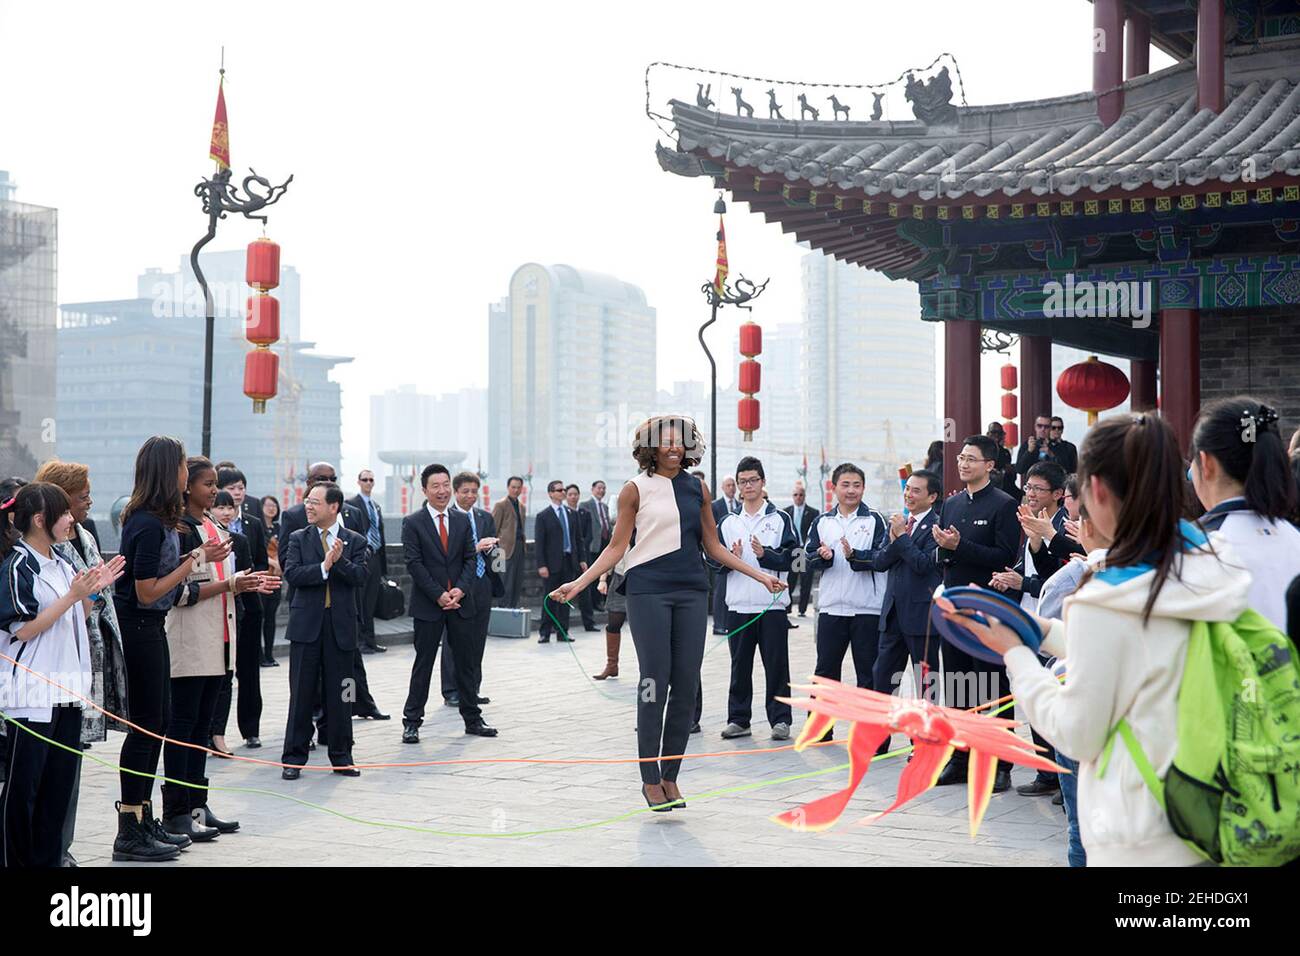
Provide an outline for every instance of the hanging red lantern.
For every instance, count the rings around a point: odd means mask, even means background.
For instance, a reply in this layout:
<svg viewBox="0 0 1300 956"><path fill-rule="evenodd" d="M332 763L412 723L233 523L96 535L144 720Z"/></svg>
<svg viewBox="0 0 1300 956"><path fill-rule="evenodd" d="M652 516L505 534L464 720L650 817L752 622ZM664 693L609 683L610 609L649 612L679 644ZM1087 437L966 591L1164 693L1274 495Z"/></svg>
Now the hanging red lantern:
<svg viewBox="0 0 1300 956"><path fill-rule="evenodd" d="M1018 384L1017 367L1009 362L1000 368L1000 385L1004 392L1001 399L1001 411L1003 419L1004 447L1014 449L1018 447L1018 429L1015 422L1018 412L1018 399L1014 392Z"/></svg>
<svg viewBox="0 0 1300 956"><path fill-rule="evenodd" d="M1092 355L1086 361L1067 368L1057 380L1056 389L1059 396L1068 406L1088 412L1088 426L1095 424L1100 411L1118 406L1128 397L1130 389L1128 379L1119 368L1099 361L1097 355Z"/></svg>
<svg viewBox="0 0 1300 956"><path fill-rule="evenodd" d="M760 403L758 399L746 396L738 401L738 427L744 434L744 441L752 441L752 433L758 429L760 424Z"/></svg>
<svg viewBox="0 0 1300 956"><path fill-rule="evenodd" d="M1001 388L1005 391L1012 391L1018 387L1018 382L1017 367L1009 363L1001 367L1000 371L1001 379Z"/></svg>
<svg viewBox="0 0 1300 956"><path fill-rule="evenodd" d="M246 304L246 339L256 345L272 345L280 338L280 302L273 296L263 293L248 297Z"/></svg>
<svg viewBox="0 0 1300 956"><path fill-rule="evenodd" d="M246 354L243 392L254 401L254 412L259 413L264 412L268 400L276 395L279 366L277 354L265 348L258 348Z"/></svg>
<svg viewBox="0 0 1300 956"><path fill-rule="evenodd" d="M248 244L246 260L246 281L249 286L264 292L275 288L279 285L280 273L280 246L264 236Z"/></svg>
<svg viewBox="0 0 1300 956"><path fill-rule="evenodd" d="M1019 443L1018 426L1016 422L1012 421L1008 421L1004 423L1004 427L1006 446L1010 449L1018 449Z"/></svg>
<svg viewBox="0 0 1300 956"><path fill-rule="evenodd" d="M743 393L751 395L760 391L761 375L761 367L759 363L750 359L740 362L739 371L739 383L738 390Z"/></svg>
<svg viewBox="0 0 1300 956"><path fill-rule="evenodd" d="M762 353L762 334L761 327L752 321L747 321L740 326L739 331L740 346L739 352L750 359Z"/></svg>
<svg viewBox="0 0 1300 956"><path fill-rule="evenodd" d="M1018 413L1018 403L1017 396L1013 393L1009 392L1002 395L1001 400L1001 413L1003 418L1009 420L1015 419ZM1006 427L1004 423L1004 432Z"/></svg>

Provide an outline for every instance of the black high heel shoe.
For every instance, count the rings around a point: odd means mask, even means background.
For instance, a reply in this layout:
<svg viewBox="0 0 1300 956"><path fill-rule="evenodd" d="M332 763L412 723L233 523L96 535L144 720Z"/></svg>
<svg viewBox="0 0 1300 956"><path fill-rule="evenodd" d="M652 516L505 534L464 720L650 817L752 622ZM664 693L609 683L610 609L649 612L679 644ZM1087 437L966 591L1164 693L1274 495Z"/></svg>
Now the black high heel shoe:
<svg viewBox="0 0 1300 956"><path fill-rule="evenodd" d="M663 804L657 804L652 801L648 794L648 785L643 784L642 789L643 796L646 800L647 804L653 812L668 812L672 810L674 806L670 802Z"/></svg>
<svg viewBox="0 0 1300 956"><path fill-rule="evenodd" d="M678 797L674 798L669 795L665 787L665 794L672 808L682 808L686 807L686 802L683 797L680 796L680 790Z"/></svg>

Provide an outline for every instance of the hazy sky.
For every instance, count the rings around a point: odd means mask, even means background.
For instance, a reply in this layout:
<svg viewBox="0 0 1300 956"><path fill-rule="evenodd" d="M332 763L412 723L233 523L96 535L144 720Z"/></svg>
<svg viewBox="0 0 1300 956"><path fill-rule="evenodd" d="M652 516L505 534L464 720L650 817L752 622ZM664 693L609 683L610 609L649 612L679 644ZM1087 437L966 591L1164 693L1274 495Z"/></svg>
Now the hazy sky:
<svg viewBox="0 0 1300 956"><path fill-rule="evenodd" d="M0 2L0 163L20 186L16 199L60 209L59 294L61 302L134 296L136 275L150 265L171 270L207 227L192 186L213 167L207 157L221 45L225 43L232 166L242 177L250 164L276 183L293 172L291 191L272 212L268 233L302 274L303 335L327 352L356 357L335 374L343 386L345 460L365 453L369 394L408 381L431 393L487 383L487 303L503 296L512 270L526 261L559 262L613 274L642 287L659 313L659 384L708 374L693 332L707 315L698 288L712 273L715 225L709 184L662 173L653 152L661 132L645 117L644 68L655 59L784 80L878 83L947 51L956 54L972 105L1057 95L1089 89L1092 5L1084 0L936 0L912 5L880 0L813 8L787 2L446 4L285 2L162 3ZM799 249L791 237L737 203L727 223L732 271L773 280L754 317L770 324L799 319ZM664 113L669 97L694 98L694 77L663 72L652 86L652 106ZM230 220L210 248L239 248L259 233L255 223ZM765 116L767 83L749 82L744 97ZM711 341L726 351L737 319L733 311ZM869 117L870 95L847 94L856 119ZM887 115L910 119L898 90ZM727 109L732 97L715 84L712 97Z"/></svg>

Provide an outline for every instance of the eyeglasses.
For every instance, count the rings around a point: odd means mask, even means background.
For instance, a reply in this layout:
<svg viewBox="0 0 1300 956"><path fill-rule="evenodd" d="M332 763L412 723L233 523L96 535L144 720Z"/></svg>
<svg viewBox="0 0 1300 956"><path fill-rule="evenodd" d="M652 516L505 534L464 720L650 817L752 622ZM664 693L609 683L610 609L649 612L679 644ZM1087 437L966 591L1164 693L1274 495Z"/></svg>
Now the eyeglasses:
<svg viewBox="0 0 1300 956"><path fill-rule="evenodd" d="M360 483L373 483L375 479L373 478L362 478L358 479Z"/></svg>
<svg viewBox="0 0 1300 956"><path fill-rule="evenodd" d="M763 479L756 477L752 478L744 478L737 481L738 485L742 487L755 486L762 483Z"/></svg>
<svg viewBox="0 0 1300 956"><path fill-rule="evenodd" d="M1049 430L1058 431L1063 431L1063 425L1051 425Z"/></svg>
<svg viewBox="0 0 1300 956"><path fill-rule="evenodd" d="M333 482L337 481L337 476L332 474L330 475L323 475L317 476L316 481L321 482Z"/></svg>
<svg viewBox="0 0 1300 956"><path fill-rule="evenodd" d="M973 464L988 461L988 459L978 458L963 455L959 455L956 459L958 463L965 464Z"/></svg>
<svg viewBox="0 0 1300 956"><path fill-rule="evenodd" d="M1026 491L1032 491L1040 493L1049 493L1052 489L1047 486L1032 484L1026 484L1024 487Z"/></svg>

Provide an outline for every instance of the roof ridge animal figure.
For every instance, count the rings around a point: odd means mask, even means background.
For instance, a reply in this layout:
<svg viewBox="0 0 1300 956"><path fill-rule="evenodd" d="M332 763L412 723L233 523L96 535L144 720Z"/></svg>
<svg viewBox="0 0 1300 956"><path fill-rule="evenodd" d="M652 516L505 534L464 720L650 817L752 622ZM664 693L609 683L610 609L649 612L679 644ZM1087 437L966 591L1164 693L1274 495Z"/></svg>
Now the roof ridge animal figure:
<svg viewBox="0 0 1300 956"><path fill-rule="evenodd" d="M769 96L769 119L785 119L781 112L781 108L777 102L774 88L770 88L767 92Z"/></svg>
<svg viewBox="0 0 1300 956"><path fill-rule="evenodd" d="M798 98L801 110L801 120L806 118L807 113L811 113L813 121L817 121L819 112L807 102L806 94L801 93Z"/></svg>
<svg viewBox="0 0 1300 956"><path fill-rule="evenodd" d="M708 109L716 104L710 99L711 83L706 87L703 83L697 83L697 96L696 98L697 106L703 109Z"/></svg>
<svg viewBox="0 0 1300 956"><path fill-rule="evenodd" d="M834 117L838 121L840 111L844 113L844 121L848 121L850 117L850 109L848 105L841 104L836 95L832 94L827 100L833 105Z"/></svg>
<svg viewBox="0 0 1300 956"><path fill-rule="evenodd" d="M753 107L742 99L742 88L731 87L731 91L735 97L736 101L736 116L742 115L742 111L746 114L748 118L752 118L754 114Z"/></svg>
<svg viewBox="0 0 1300 956"><path fill-rule="evenodd" d="M885 95L883 92L873 93L874 99L873 108L871 116L871 120L876 121L880 120L882 115L882 101Z"/></svg>

